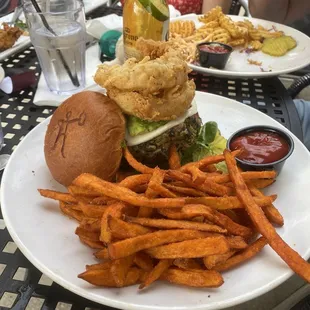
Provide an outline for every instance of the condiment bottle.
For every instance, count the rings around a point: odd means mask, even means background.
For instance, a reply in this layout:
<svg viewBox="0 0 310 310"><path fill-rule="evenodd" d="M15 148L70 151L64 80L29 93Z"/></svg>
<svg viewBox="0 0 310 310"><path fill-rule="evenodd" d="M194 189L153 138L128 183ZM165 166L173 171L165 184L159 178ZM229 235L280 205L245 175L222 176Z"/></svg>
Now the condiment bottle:
<svg viewBox="0 0 310 310"><path fill-rule="evenodd" d="M123 24L124 46L125 58L129 58L133 57L137 59L141 59L140 53L135 48L137 39L141 37L145 39L151 39L157 41L164 41L168 40L169 30L169 8L166 0L125 0L123 12Z"/></svg>

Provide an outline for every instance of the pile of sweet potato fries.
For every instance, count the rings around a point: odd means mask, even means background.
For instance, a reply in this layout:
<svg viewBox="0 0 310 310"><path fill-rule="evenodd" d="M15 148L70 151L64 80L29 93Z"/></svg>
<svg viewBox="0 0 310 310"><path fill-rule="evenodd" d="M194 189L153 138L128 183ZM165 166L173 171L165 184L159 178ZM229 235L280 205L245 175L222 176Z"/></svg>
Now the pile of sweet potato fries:
<svg viewBox="0 0 310 310"><path fill-rule="evenodd" d="M237 266L252 258L263 249L268 243L294 271L309 282L310 278L310 265L285 243L277 233L273 225L283 226L283 218L273 204L277 195L265 196L261 190L274 182L276 175L275 171L265 171L243 172L238 168L234 157L238 155L238 151L234 152L225 151L223 155L212 156L181 166L177 150L173 145L170 150L169 165L170 169L166 170L148 167L135 160L127 148L123 154L130 166L140 173L126 176L119 173L117 183L108 182L89 174L83 174L76 178L66 193L40 189L39 191L42 196L58 200L62 212L80 223L75 232L83 243L98 251L94 255L100 261L96 264L86 266L86 271L78 276L94 285L110 287L123 287L140 283L140 289L147 287L158 279L178 284L196 287L220 287L224 282L221 273ZM224 175L216 170L214 164L225 160L229 173Z"/></svg>

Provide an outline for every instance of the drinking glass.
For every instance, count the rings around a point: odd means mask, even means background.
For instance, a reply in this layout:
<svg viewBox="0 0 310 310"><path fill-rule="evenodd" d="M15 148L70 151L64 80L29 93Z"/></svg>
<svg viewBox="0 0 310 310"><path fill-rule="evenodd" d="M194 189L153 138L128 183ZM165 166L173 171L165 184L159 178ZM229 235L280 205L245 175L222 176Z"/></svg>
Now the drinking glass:
<svg viewBox="0 0 310 310"><path fill-rule="evenodd" d="M85 15L83 3L79 0L23 0L23 8L26 19L31 40L37 54L47 85L52 92L58 94L64 94L68 95L78 91L85 87L85 60L86 38Z"/></svg>

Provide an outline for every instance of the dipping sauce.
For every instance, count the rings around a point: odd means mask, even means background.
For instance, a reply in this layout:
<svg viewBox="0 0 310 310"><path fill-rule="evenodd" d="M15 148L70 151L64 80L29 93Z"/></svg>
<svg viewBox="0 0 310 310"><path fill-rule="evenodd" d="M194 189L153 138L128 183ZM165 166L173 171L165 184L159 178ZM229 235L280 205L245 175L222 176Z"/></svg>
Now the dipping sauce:
<svg viewBox="0 0 310 310"><path fill-rule="evenodd" d="M199 48L200 51L203 51L211 53L220 54L230 53L231 51L224 47L224 46L217 44L206 44L204 45L200 45Z"/></svg>
<svg viewBox="0 0 310 310"><path fill-rule="evenodd" d="M281 159L287 155L290 149L288 142L280 135L276 133L270 132L258 131L250 132L243 135L235 138L231 141L230 145L230 149L234 150L243 148L245 150L237 157L240 159L251 163L262 164L270 163L275 162Z"/></svg>

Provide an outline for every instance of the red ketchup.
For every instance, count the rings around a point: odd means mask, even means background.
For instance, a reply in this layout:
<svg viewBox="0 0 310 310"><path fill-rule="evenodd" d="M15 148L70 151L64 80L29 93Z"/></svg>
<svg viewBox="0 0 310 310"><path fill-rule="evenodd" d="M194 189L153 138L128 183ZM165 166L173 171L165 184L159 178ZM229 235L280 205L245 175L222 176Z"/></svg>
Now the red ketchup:
<svg viewBox="0 0 310 310"><path fill-rule="evenodd" d="M289 151L289 145L285 139L280 135L276 133L260 131L250 132L236 138L232 141L230 146L231 150L244 149L244 151L237 157L240 159L252 163L261 164L265 164L275 162L281 159L287 155Z"/></svg>
<svg viewBox="0 0 310 310"><path fill-rule="evenodd" d="M205 44L207 45L203 45L199 46L199 48L202 52L203 51L211 53L222 54L229 53L230 51L224 47L220 45L216 44Z"/></svg>

